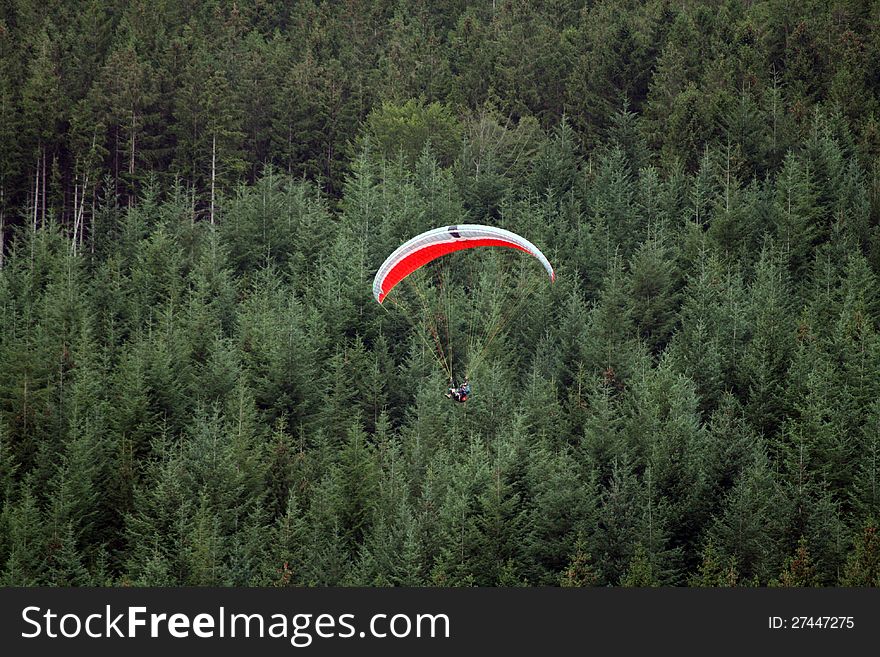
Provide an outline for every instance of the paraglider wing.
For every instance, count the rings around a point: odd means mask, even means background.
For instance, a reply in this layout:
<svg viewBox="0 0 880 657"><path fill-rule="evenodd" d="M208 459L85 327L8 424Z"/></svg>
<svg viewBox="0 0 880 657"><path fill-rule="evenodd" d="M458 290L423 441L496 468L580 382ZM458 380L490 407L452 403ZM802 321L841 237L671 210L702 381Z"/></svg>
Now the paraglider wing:
<svg viewBox="0 0 880 657"><path fill-rule="evenodd" d="M396 285L410 274L426 264L448 253L471 248L486 247L500 247L515 248L531 255L541 262L551 279L555 281L555 272L546 257L529 241L507 230L490 226L465 224L465 225L443 227L431 230L416 236L401 245L387 258L378 271L373 284L373 295L380 304L385 297Z"/></svg>

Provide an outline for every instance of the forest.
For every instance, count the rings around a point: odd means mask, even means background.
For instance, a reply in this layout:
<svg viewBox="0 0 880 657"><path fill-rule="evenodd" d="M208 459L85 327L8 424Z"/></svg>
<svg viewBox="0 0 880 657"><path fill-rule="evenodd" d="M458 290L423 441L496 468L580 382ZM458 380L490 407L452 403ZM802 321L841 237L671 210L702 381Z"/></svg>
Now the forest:
<svg viewBox="0 0 880 657"><path fill-rule="evenodd" d="M491 0L296 0L0 0L0 584L7 586L879 586L880 565L880 3L875 0ZM539 247L556 269L554 284L524 255L469 251L444 257L455 271L445 305L479 332L512 297L517 310L469 365L473 394L464 405L446 399L447 374L432 350L426 313L372 298L375 271L398 245L424 230L459 223L511 229ZM518 286L522 277L541 279L528 294Z"/></svg>

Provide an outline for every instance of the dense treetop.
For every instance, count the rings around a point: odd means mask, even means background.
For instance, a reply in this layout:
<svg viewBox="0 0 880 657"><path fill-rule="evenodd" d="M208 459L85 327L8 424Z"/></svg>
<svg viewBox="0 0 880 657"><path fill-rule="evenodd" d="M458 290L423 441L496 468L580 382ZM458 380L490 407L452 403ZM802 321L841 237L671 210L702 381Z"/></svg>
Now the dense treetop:
<svg viewBox="0 0 880 657"><path fill-rule="evenodd" d="M880 143L880 5L876 2L524 2L110 1L0 0L0 584L13 585L879 585L880 570ZM426 341L424 319L372 300L371 277L393 247L421 230L455 223L487 223L517 231L541 247L557 268L558 281L540 289L492 342L472 377L475 395L463 406L443 398L445 379ZM450 309L479 318L502 280L487 257Z"/></svg>

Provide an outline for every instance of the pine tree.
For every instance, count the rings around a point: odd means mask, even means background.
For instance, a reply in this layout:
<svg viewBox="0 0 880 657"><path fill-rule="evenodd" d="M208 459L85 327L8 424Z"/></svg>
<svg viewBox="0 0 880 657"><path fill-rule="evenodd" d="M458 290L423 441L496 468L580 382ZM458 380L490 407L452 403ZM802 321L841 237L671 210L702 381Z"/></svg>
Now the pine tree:
<svg viewBox="0 0 880 657"><path fill-rule="evenodd" d="M374 453L367 442L367 437L359 423L349 426L345 443L339 455L339 469L338 474L341 496L338 516L345 545L353 552L363 541L372 523L375 512L374 507L377 495L377 481L378 475Z"/></svg>
<svg viewBox="0 0 880 657"><path fill-rule="evenodd" d="M629 266L630 272L629 292L630 298L630 313L639 335L652 354L658 354L667 346L675 327L675 316L678 309L678 290L680 283L676 278L674 264L670 258L669 249L660 240L651 240L644 243L637 249Z"/></svg>
<svg viewBox="0 0 880 657"><path fill-rule="evenodd" d="M87 586L92 584L92 578L84 566L80 555L77 549L77 542L72 524L68 524L61 534L55 536L51 545L51 550L46 569L47 582L54 586Z"/></svg>
<svg viewBox="0 0 880 657"><path fill-rule="evenodd" d="M792 276L798 279L804 275L810 263L811 249L821 237L818 226L819 216L813 172L793 154L789 153L786 157L777 180L773 216L777 237Z"/></svg>
<svg viewBox="0 0 880 657"><path fill-rule="evenodd" d="M581 474L568 449L555 453L542 446L531 453L526 475L528 510L527 533L525 543L529 566L525 573L533 584L549 585L567 581L571 585L590 585L596 581L597 575L590 566L584 535L595 522L597 514L597 486L591 473Z"/></svg>
<svg viewBox="0 0 880 657"><path fill-rule="evenodd" d="M20 124L22 120L17 111L16 96L17 89L13 84L12 70L13 66L12 49L9 38L5 34L0 36L0 270L3 269L7 241L7 227L11 224L10 220L19 201L23 166L22 158L23 154L20 142L16 137L21 131Z"/></svg>
<svg viewBox="0 0 880 657"><path fill-rule="evenodd" d="M599 5L579 13L580 21L566 36L570 44L572 63L566 83L567 106L571 108L573 123L578 130L585 134L585 141L592 146L605 131L615 111L627 99L636 109L640 109L648 92L649 72L657 56L652 47L653 38L650 21L637 13L619 13L604 5Z"/></svg>
<svg viewBox="0 0 880 657"><path fill-rule="evenodd" d="M562 588L594 586L598 583L599 577L591 563L591 556L585 551L585 546L582 539L578 539L576 546L576 550L565 570L560 574L559 583Z"/></svg>
<svg viewBox="0 0 880 657"><path fill-rule="evenodd" d="M200 201L193 208L193 217L202 216L213 224L216 219L216 205L219 192L240 177L245 168L241 150L244 134L241 130L241 115L230 88L228 73L213 57L204 41L198 36L190 33L182 45L190 50L182 74L174 108L177 143L175 169L187 180L190 191Z"/></svg>
<svg viewBox="0 0 880 657"><path fill-rule="evenodd" d="M232 582L227 574L224 558L228 540L224 535L220 519L215 512L207 490L203 489L199 495L198 504L188 532L184 539L188 547L187 556L188 584L199 586L221 586Z"/></svg>
<svg viewBox="0 0 880 657"><path fill-rule="evenodd" d="M738 582L738 575L735 557L729 557L725 560L721 560L714 545L710 539L702 550L702 560L699 570L689 580L689 587L735 587Z"/></svg>
<svg viewBox="0 0 880 657"><path fill-rule="evenodd" d="M170 445L166 436L162 436L161 441L152 445L158 459L145 475L143 483L135 488L133 510L126 518L125 535L128 543L124 576L127 580L146 585L183 585L190 582L188 534L192 525L192 517L196 510L185 474L185 462L179 449Z"/></svg>
<svg viewBox="0 0 880 657"><path fill-rule="evenodd" d="M861 527L861 533L857 534L854 541L854 551L848 557L846 566L840 580L840 586L870 586L875 587L880 586L880 540L877 535L877 527L872 518L868 518Z"/></svg>
<svg viewBox="0 0 880 657"><path fill-rule="evenodd" d="M129 26L124 23L117 38L117 45L108 56L97 80L97 86L90 100L103 103L96 116L106 127L110 141L106 149L111 158L113 175L117 194L126 196L128 208L133 206L137 192L136 184L142 179L141 169L149 168L157 147L150 134L157 119L155 105L159 94L157 76L151 64L138 52L140 45L135 31L125 31ZM93 141L97 141L97 134L93 134Z"/></svg>
<svg viewBox="0 0 880 657"><path fill-rule="evenodd" d="M615 147L602 156L596 164L596 172L590 183L588 202L591 209L591 231L598 242L596 255L601 258L600 281L611 267L615 257L621 257L626 261L645 236L645 226L636 224L637 214L635 197L636 187L623 151Z"/></svg>
<svg viewBox="0 0 880 657"><path fill-rule="evenodd" d="M632 557L634 547L645 528L643 510L647 506L646 491L637 480L634 468L625 452L614 461L610 480L601 490L601 502L595 536L588 544L590 553L597 555L597 561L603 575L602 583L615 583L620 581Z"/></svg>
<svg viewBox="0 0 880 657"><path fill-rule="evenodd" d="M419 531L416 520L408 504L403 490L398 488L394 500L386 493L383 503L384 509L366 538L359 558L358 577L362 585L381 586L418 586L426 584L423 573L423 558L418 538Z"/></svg>
<svg viewBox="0 0 880 657"><path fill-rule="evenodd" d="M285 512L279 516L275 526L271 551L273 563L278 571L275 580L275 586L293 586L305 583L306 563L308 556L306 550L308 546L308 529L300 503L294 492L290 493Z"/></svg>
<svg viewBox="0 0 880 657"><path fill-rule="evenodd" d="M642 544L637 543L633 556L627 569L620 582L620 586L627 587L655 587L661 585L655 572L655 566L652 564L650 556Z"/></svg>
<svg viewBox="0 0 880 657"><path fill-rule="evenodd" d="M709 538L716 547L720 558L736 560L741 578L746 581L756 578L760 581L768 581L781 561L778 545L783 525L787 520L788 508L778 488L761 447L757 445L735 485L724 498L721 511L710 525Z"/></svg>
<svg viewBox="0 0 880 657"><path fill-rule="evenodd" d="M499 567L506 556L505 529L497 524L511 513L511 501L505 498L509 490L500 472L494 475L489 456L477 441L469 442L461 461L452 465L446 475L448 479L447 489L439 513L441 538L439 554L432 573L432 582L436 585L449 586L492 585L496 581Z"/></svg>
<svg viewBox="0 0 880 657"><path fill-rule="evenodd" d="M497 40L493 38L494 32L490 17L481 14L486 12L477 7L468 7L459 16L449 38L450 46L450 62L453 75L451 94L457 104L467 107L479 107L494 93L493 74L496 62L500 55Z"/></svg>
<svg viewBox="0 0 880 657"><path fill-rule="evenodd" d="M47 524L51 541L67 550L65 559L77 555L80 544L92 550L100 545L97 525L105 520L98 514L104 510L99 502L100 480L99 466L102 461L101 445L96 443L94 436L85 435L72 438L66 445L60 462L53 477L48 484L51 495L51 510Z"/></svg>
<svg viewBox="0 0 880 657"><path fill-rule="evenodd" d="M532 169L529 176L529 185L535 193L553 200L562 200L575 188L580 168L580 156L576 149L576 136L564 115L558 126L548 140L544 142L532 160Z"/></svg>
<svg viewBox="0 0 880 657"><path fill-rule="evenodd" d="M786 559L784 567L777 580L772 580L770 586L793 587L810 587L819 585L814 565L808 549L806 540L802 537L799 541L795 554Z"/></svg>
<svg viewBox="0 0 880 657"><path fill-rule="evenodd" d="M880 424L880 403L874 402L869 408L869 414L864 426L861 431L861 446L854 465L852 489L849 493L850 503L858 515L864 516L873 513L880 503L880 434L877 429Z"/></svg>
<svg viewBox="0 0 880 657"><path fill-rule="evenodd" d="M701 256L698 270L690 278L686 287L680 317L682 328L676 335L667 351L674 367L695 381L701 400L701 410L710 411L716 407L724 391L734 389L736 368L741 358L747 330L743 284L738 271L724 266L716 255L704 252Z"/></svg>
<svg viewBox="0 0 880 657"><path fill-rule="evenodd" d="M680 550L689 558L699 529L707 517L704 491L707 485L702 467L703 455L707 441L704 427L700 427L697 397L692 383L672 370L668 362L661 361L660 366L634 381L628 402L633 408L629 413L622 432L628 453L637 467L643 469L642 484L646 492L645 513L649 534L641 540L656 560L654 566L670 566L678 556L661 552ZM657 570L655 574L660 577L663 570Z"/></svg>
<svg viewBox="0 0 880 657"><path fill-rule="evenodd" d="M643 348L637 341L637 330L633 323L632 307L627 296L628 291L621 258L615 258L610 267L597 304L591 310L582 344L580 348L584 353L583 364L589 372L600 375L614 387L621 389L628 385L629 380L644 362Z"/></svg>
<svg viewBox="0 0 880 657"><path fill-rule="evenodd" d="M737 483L743 471L749 467L751 459L761 444L759 435L748 421L746 411L734 396L728 393L722 399L718 407L708 419L704 426L706 430L705 442L697 456L699 462L698 467L704 486L702 508L713 514L719 511L724 498Z"/></svg>
<svg viewBox="0 0 880 657"><path fill-rule="evenodd" d="M338 470L332 470L319 481L315 482L310 504L306 516L307 537L303 553L305 556L301 581L307 585L327 585L346 582L352 567L352 553L344 535L345 531L339 514L344 502L342 498L342 481Z"/></svg>
<svg viewBox="0 0 880 657"><path fill-rule="evenodd" d="M514 116L534 115L547 122L558 121L563 114L566 99L564 77L558 73L570 66L575 51L574 42L561 28L561 24L572 23L575 17L571 9L561 6L546 8L528 7L512 3L499 5L493 16L497 46L497 58L493 72L494 89L504 108Z"/></svg>
<svg viewBox="0 0 880 657"><path fill-rule="evenodd" d="M629 165L630 173L633 177L641 177L644 170L650 165L651 155L647 142L641 129L641 123L638 115L630 110L629 100L625 98L622 107L616 111L612 117L608 137L609 143L623 152ZM654 199L642 198L646 203Z"/></svg>
<svg viewBox="0 0 880 657"><path fill-rule="evenodd" d="M42 27L36 44L37 54L30 63L27 77L21 90L21 112L22 120L20 124L25 161L28 161L29 176L33 183L30 189L27 210L34 231L46 221L48 208L47 194L49 167L53 159L58 153L59 129L64 117L65 98L62 91L57 59L57 45L52 38L54 28L49 20Z"/></svg>
<svg viewBox="0 0 880 657"><path fill-rule="evenodd" d="M797 333L793 315L790 284L779 255L771 245L762 250L754 279L749 288L748 299L748 323L751 328L751 338L739 363L738 380L748 395L746 410L750 423L760 432L769 437L778 431L782 420L789 412L784 386L786 371L792 356Z"/></svg>
<svg viewBox="0 0 880 657"><path fill-rule="evenodd" d="M38 506L38 502L30 485L25 482L15 506L3 507L4 527L8 530L6 560L3 566L2 581L5 586L34 586L48 583L46 568L48 556L48 539L42 519L43 515Z"/></svg>

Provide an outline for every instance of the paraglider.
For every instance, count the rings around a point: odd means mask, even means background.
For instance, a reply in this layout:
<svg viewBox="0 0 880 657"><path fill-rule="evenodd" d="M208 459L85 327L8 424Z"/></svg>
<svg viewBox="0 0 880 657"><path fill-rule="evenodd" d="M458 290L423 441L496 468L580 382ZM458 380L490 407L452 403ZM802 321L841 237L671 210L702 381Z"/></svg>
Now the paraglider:
<svg viewBox="0 0 880 657"><path fill-rule="evenodd" d="M434 265L435 261L445 262L444 256L462 250L500 247L522 252L536 259L544 269L551 282L555 281L556 274L548 259L536 246L523 237L505 229L484 225L466 224L439 227L417 235L403 243L389 255L379 268L373 282L373 296L380 305L388 298L396 301L401 294L388 295L401 283L410 280L421 310L404 309L407 314L421 314L434 343L430 346L436 360L445 371L449 379L446 397L464 403L471 395L470 383L466 375L460 385L455 385L454 362L462 357L453 352L452 341L456 331L456 323L450 317L458 302L453 296L458 292L471 291L473 286L462 286L455 282L455 276L444 271L441 264ZM470 351L469 371L473 373L478 362L487 351L489 345L513 315L500 309L492 312L486 322L483 340L473 339L468 344ZM419 272L436 266L436 275L431 287L440 299L433 308ZM527 284L514 292L526 299L528 290L533 289L541 278L533 273L527 273ZM499 276L500 280L492 282L495 289L509 283L508 277ZM517 309L522 310L522 304L517 304ZM471 313L472 320L478 313ZM468 333L475 335L472 328Z"/></svg>
<svg viewBox="0 0 880 657"><path fill-rule="evenodd" d="M428 231L410 239L399 247L390 255L379 269L373 282L373 295L380 304L392 289L411 273L446 254L465 249L496 246L518 249L532 255L540 261L550 277L551 281L555 281L555 273L550 263L541 251L525 238L503 229L484 225L467 225L442 227Z"/></svg>
<svg viewBox="0 0 880 657"><path fill-rule="evenodd" d="M467 376L466 375L461 385L457 386L455 385L454 381L450 381L450 383L446 397L454 400L458 402L466 402L470 394L471 390L470 384Z"/></svg>

